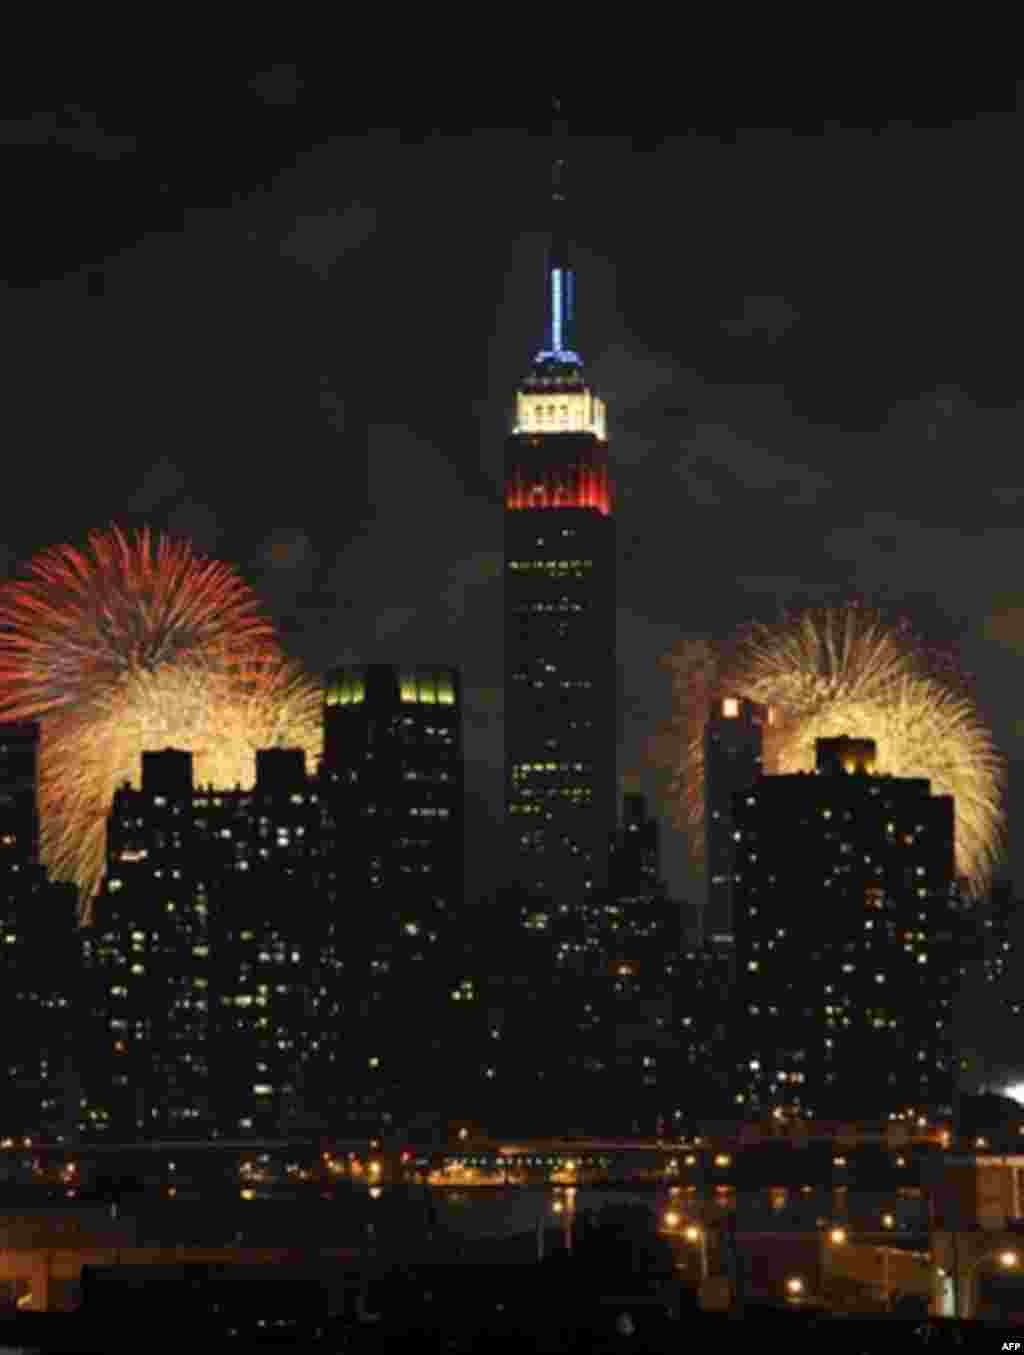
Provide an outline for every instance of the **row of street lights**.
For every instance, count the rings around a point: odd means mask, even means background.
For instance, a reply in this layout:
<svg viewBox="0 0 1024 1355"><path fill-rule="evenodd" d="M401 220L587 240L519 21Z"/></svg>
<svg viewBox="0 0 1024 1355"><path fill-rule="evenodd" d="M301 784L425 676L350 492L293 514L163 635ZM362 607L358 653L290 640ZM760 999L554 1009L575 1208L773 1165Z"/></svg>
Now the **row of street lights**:
<svg viewBox="0 0 1024 1355"><path fill-rule="evenodd" d="M1011 1248L986 1253L976 1258L953 1279L956 1288L955 1305L959 1316L963 1316L964 1299L970 1295L972 1282L978 1269L985 1261L996 1259L1004 1270L1016 1269L1020 1264L1020 1254ZM703 1283L708 1277L707 1229L691 1223L684 1228L682 1234L688 1242L700 1245L700 1276ZM787 1299L798 1302L804 1298L808 1287L803 1276L793 1275L786 1278L784 1287ZM833 1246L840 1247L848 1242L849 1236L845 1227L837 1226L829 1230L828 1239ZM684 1221L678 1211L669 1209L662 1218L666 1229L674 1233ZM883 1273L883 1294L888 1300L888 1266L889 1248L883 1248L882 1253L885 1269ZM939 1267L938 1275L944 1278L945 1272Z"/></svg>

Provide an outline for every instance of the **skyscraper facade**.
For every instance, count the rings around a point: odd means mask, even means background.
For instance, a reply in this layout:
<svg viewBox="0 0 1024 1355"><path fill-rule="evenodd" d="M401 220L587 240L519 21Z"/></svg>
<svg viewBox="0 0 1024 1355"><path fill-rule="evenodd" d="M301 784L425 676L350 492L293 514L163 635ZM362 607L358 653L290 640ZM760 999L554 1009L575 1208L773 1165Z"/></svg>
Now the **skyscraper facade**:
<svg viewBox="0 0 1024 1355"><path fill-rule="evenodd" d="M336 858L344 861L347 886L363 893L359 925L364 934L375 936L391 961L423 954L434 946L463 901L463 775L461 686L457 669L441 667L377 665L340 667L328 675L325 693L322 783L333 809L338 835Z"/></svg>
<svg viewBox="0 0 1024 1355"><path fill-rule="evenodd" d="M336 838L327 854L330 877L324 898L340 955L344 956L346 997L360 1036L346 1042L345 1055L361 1062L342 1069L354 1116L367 1118L435 1108L446 1096L437 1071L444 1063L442 1030L453 990L458 991L460 963L452 943L464 897L464 793L461 686L458 671L444 666L365 665L341 667L329 673L325 687L324 750L320 782Z"/></svg>
<svg viewBox="0 0 1024 1355"><path fill-rule="evenodd" d="M510 879L537 899L538 910L574 911L607 880L608 836L616 821L615 537L604 403L590 389L575 342L575 282L569 259L562 161L555 165L552 198L554 222L546 273L546 330L543 344L517 390L514 425L505 450L505 794Z"/></svg>
<svg viewBox="0 0 1024 1355"><path fill-rule="evenodd" d="M108 822L107 873L96 907L95 924L82 939L100 1045L98 1063L107 1071L97 1107L102 1123L123 1135L191 1137L282 1132L301 1092L327 1089L341 1023L331 1006L342 986L331 971L328 915L319 893L326 817L315 780L307 778L302 750L258 751L256 785L228 790L192 785L192 754L171 749L142 754L142 787L117 790Z"/></svg>
<svg viewBox="0 0 1024 1355"><path fill-rule="evenodd" d="M714 706L705 727L704 744L705 854L707 892L703 928L705 938L731 934L733 925L732 880L735 846L732 810L734 795L752 785L763 771L763 729L771 715L767 708L737 697L726 697Z"/></svg>
<svg viewBox="0 0 1024 1355"><path fill-rule="evenodd" d="M737 838L734 872L739 1064L734 1068L739 1110L858 1119L918 1107L947 1107L952 1097L952 1002L963 976L957 917L953 908L954 822L952 798L932 795L928 781L874 775L874 745L864 739L819 740L816 773L764 777L734 797L733 816Z"/></svg>

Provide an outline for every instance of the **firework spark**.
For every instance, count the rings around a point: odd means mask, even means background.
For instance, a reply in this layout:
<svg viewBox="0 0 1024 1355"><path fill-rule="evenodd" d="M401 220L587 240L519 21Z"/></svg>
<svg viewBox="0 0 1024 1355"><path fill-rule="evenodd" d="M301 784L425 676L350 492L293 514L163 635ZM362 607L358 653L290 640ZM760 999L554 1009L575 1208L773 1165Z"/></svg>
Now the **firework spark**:
<svg viewBox="0 0 1024 1355"><path fill-rule="evenodd" d="M731 694L771 707L775 718L765 732L766 769L783 774L814 768L816 739L848 735L873 738L877 745L879 773L929 779L933 793L954 796L957 870L976 895L984 890L1000 854L1003 835L1003 765L988 731L956 670L917 644L907 625L889 625L879 614L853 606L843 609L810 609L775 626L752 626L723 648L693 641L667 657L676 696L675 751L671 765L672 787L681 827L687 827L696 860L703 848L703 729L712 700Z"/></svg>
<svg viewBox="0 0 1024 1355"><path fill-rule="evenodd" d="M139 785L142 751L172 746L192 750L196 781L224 787L253 784L256 749L299 745L313 758L320 752L320 689L282 655L254 593L230 566L197 556L187 542L115 529L91 534L84 550L61 545L31 560L24 579L0 587L0 720L38 720L41 728L40 775L41 855L56 878L75 881L81 892L83 921L89 921L91 902L104 870L106 818L114 790L127 781Z"/></svg>

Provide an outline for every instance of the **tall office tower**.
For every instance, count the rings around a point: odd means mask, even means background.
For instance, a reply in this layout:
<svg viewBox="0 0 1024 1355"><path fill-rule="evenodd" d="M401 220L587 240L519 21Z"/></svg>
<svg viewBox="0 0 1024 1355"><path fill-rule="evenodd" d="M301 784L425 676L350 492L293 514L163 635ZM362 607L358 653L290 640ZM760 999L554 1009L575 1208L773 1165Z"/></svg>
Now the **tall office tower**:
<svg viewBox="0 0 1024 1355"><path fill-rule="evenodd" d="M574 333L575 282L569 259L563 160L554 166L552 198L553 226L546 272L546 331L543 344L517 390L514 426L505 450L505 788L510 877L538 900L531 916L555 909L565 914L578 910L589 892L606 884L608 835L616 821L615 539L604 405L587 384Z"/></svg>
<svg viewBox="0 0 1024 1355"><path fill-rule="evenodd" d="M33 866L38 860L39 842L38 791L39 727L36 723L0 723L0 870Z"/></svg>
<svg viewBox="0 0 1024 1355"><path fill-rule="evenodd" d="M734 797L737 994L744 1018L743 1059L735 1069L737 1106L758 1113L780 1109L839 1119L872 1117L913 1107L945 1107L952 1099L951 1004L960 981L955 916L950 907L954 870L954 809L951 797L930 795L930 782L874 775L875 746L869 740L819 740L816 773L765 777Z"/></svg>
<svg viewBox="0 0 1024 1355"><path fill-rule="evenodd" d="M352 1040L345 1052L360 1065L349 1068L353 1115L369 1118L420 1109L423 1095L437 1095L436 1088L416 1085L416 1078L427 1083L433 1042L429 1012L450 993L448 942L462 907L464 885L462 707L458 672L447 667L373 665L339 668L328 675L325 697L324 753L320 782L334 824L330 892L337 893L334 920L343 933L338 950L345 958L346 989L359 1004L359 1020L370 1046ZM395 1019L398 1008L419 1010L414 1020Z"/></svg>
<svg viewBox="0 0 1024 1355"><path fill-rule="evenodd" d="M733 930L732 877L735 846L732 813L733 796L753 784L763 771L763 728L772 718L767 708L737 697L727 697L715 705L706 724L704 735L705 866L707 882L706 908L703 923L704 938L728 935Z"/></svg>
<svg viewBox="0 0 1024 1355"><path fill-rule="evenodd" d="M347 863L347 879L364 894L367 909L359 917L359 928L373 934L393 954L422 955L436 942L446 921L457 912L463 897L463 798L462 707L458 672L452 668L373 665L338 669L327 676L322 777L325 791L342 813L336 823L338 859Z"/></svg>

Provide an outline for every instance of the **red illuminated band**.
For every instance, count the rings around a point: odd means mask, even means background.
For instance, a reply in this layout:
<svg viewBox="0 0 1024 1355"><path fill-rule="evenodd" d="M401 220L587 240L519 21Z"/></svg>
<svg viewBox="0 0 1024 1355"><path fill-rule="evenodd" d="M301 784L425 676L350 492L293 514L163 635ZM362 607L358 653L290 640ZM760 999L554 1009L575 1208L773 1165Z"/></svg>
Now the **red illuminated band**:
<svg viewBox="0 0 1024 1355"><path fill-rule="evenodd" d="M506 509L513 510L562 508L595 509L605 516L611 515L612 497L607 469L578 467L568 470L543 472L538 479L536 473L526 481L519 473L514 474L506 490Z"/></svg>

